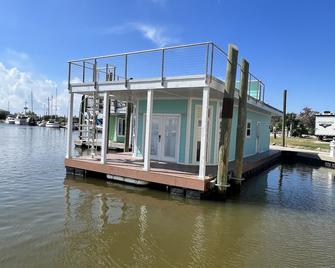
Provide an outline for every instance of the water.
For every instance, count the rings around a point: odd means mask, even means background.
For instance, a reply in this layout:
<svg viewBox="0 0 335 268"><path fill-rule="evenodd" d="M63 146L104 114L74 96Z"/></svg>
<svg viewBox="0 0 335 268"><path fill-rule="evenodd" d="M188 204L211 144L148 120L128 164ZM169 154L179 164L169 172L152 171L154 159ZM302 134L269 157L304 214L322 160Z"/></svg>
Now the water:
<svg viewBox="0 0 335 268"><path fill-rule="evenodd" d="M292 165L280 165L246 182L240 195L224 203L218 202L187 200L172 197L167 193L154 190L108 183L102 180L66 178L63 162L65 153L66 139L66 131L62 130L0 124L0 169L0 267L206 267L314 267L318 266L335 267L335 180L335 170L311 167L302 164Z"/></svg>

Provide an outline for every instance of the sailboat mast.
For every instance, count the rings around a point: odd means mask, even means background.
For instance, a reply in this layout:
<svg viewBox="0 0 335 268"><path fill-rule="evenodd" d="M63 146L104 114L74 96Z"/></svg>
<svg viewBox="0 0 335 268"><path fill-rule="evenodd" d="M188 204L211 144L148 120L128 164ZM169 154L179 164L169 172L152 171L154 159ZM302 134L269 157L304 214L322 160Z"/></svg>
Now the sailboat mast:
<svg viewBox="0 0 335 268"><path fill-rule="evenodd" d="M31 111L33 114L33 93L31 89Z"/></svg>
<svg viewBox="0 0 335 268"><path fill-rule="evenodd" d="M56 87L56 92L55 105L55 115L57 118L57 89Z"/></svg>

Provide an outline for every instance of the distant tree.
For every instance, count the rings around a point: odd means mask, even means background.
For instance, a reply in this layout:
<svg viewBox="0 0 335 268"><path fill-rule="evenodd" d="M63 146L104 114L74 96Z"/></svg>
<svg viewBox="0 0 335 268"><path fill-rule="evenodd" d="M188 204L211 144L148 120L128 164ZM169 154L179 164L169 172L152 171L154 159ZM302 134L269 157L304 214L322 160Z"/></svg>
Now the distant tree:
<svg viewBox="0 0 335 268"><path fill-rule="evenodd" d="M316 112L314 111L309 107L304 107L302 111L302 112L299 113L298 118L301 122L306 130L307 130L308 134L313 134L315 129L315 116Z"/></svg>

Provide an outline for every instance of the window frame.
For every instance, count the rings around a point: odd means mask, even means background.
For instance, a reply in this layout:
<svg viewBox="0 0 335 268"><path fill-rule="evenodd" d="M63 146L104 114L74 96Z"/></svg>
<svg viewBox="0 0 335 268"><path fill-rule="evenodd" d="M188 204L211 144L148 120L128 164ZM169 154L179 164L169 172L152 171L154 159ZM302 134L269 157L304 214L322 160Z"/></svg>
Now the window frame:
<svg viewBox="0 0 335 268"><path fill-rule="evenodd" d="M246 123L246 138L250 138L252 133L251 131L252 129L252 122L249 118ZM249 130L249 136L248 133L248 128ZM249 127L247 126L250 125Z"/></svg>

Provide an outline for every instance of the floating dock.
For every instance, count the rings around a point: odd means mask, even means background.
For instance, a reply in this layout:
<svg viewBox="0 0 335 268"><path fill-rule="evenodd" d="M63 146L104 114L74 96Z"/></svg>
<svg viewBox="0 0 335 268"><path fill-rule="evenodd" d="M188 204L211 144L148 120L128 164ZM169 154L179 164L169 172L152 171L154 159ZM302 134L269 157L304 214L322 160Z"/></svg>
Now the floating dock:
<svg viewBox="0 0 335 268"><path fill-rule="evenodd" d="M175 187L186 190L198 191L202 193L208 192L211 188L210 182L215 178L217 170L217 165L208 165L206 169L206 178L201 178L198 176L199 172L199 166L193 165L187 165L157 161L151 161L151 169L147 171L143 169L143 160L133 158L131 153L108 153L106 163L101 163L99 159L88 156L83 156L71 159L65 159L65 165L68 173L84 175L91 173L99 173L107 178L107 175L111 175L126 178L164 185L171 187ZM247 178L269 167L274 163L279 161L281 156L281 152L277 150L272 150L245 158L243 170L244 177ZM234 164L233 160L230 164L229 169L233 170Z"/></svg>

